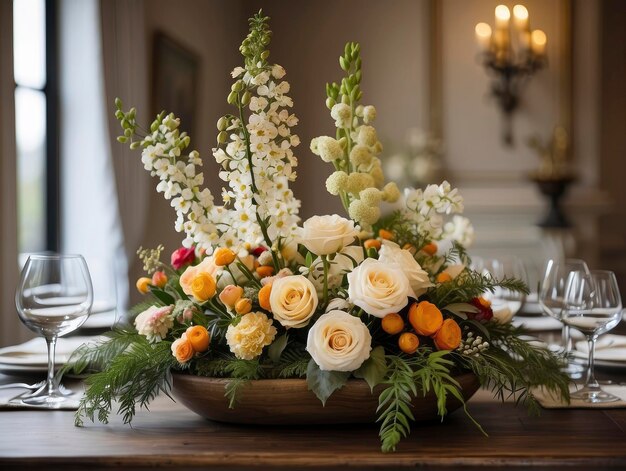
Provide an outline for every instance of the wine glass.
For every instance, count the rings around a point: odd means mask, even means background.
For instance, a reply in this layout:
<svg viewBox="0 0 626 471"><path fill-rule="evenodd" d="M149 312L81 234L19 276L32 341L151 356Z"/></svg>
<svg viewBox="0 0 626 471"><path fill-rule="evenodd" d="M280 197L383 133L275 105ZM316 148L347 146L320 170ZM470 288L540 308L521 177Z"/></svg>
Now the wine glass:
<svg viewBox="0 0 626 471"><path fill-rule="evenodd" d="M589 273L588 265L582 260L571 258L563 260L550 259L547 263L539 294L539 303L544 313L549 316L561 321L566 308L565 301L565 292L568 280L571 274L579 271ZM571 343L570 328L568 324L563 323L562 332L562 338L563 346L561 350L568 360L571 349ZM567 365L563 371L572 377L580 377L583 370L581 366L568 361Z"/></svg>
<svg viewBox="0 0 626 471"><path fill-rule="evenodd" d="M30 255L23 269L16 294L16 306L20 320L31 330L46 339L48 354L48 370L46 387L31 395L19 399L23 404L36 405L51 408L60 408L68 399L67 394L60 391L59 386L54 379L55 364L55 350L57 338L75 330L81 326L88 317L93 301L93 290L90 275L84 258L79 255Z"/></svg>
<svg viewBox="0 0 626 471"><path fill-rule="evenodd" d="M494 279L499 280L515 278L522 281L528 286L528 277L525 265L521 259L516 256L511 255L495 258L487 258L482 260L482 273L490 276ZM495 317L499 322L504 323L509 322L520 309L524 302L526 294L500 287L496 287L494 293L486 293L485 297L491 301L491 307Z"/></svg>
<svg viewBox="0 0 626 471"><path fill-rule="evenodd" d="M601 389L594 375L594 364L595 344L598 337L612 329L620 322L622 314L622 303L614 272L597 270L589 272L577 271L571 274L568 281L565 298L566 308L562 317L563 322L583 333L586 337L589 345L589 356L585 386L571 395L572 398L579 399L591 403L613 402L621 399Z"/></svg>

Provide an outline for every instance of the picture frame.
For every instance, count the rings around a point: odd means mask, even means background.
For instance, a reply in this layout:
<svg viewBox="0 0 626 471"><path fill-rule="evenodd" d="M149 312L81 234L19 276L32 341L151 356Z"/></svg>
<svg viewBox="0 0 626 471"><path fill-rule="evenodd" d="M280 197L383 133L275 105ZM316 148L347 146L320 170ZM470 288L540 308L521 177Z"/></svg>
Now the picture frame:
<svg viewBox="0 0 626 471"><path fill-rule="evenodd" d="M199 69L200 63L199 56L162 31L157 31L154 36L153 45L152 90L151 99L153 116L164 110L174 113L181 121L181 131L185 131L190 134L194 133L196 118L196 101Z"/></svg>

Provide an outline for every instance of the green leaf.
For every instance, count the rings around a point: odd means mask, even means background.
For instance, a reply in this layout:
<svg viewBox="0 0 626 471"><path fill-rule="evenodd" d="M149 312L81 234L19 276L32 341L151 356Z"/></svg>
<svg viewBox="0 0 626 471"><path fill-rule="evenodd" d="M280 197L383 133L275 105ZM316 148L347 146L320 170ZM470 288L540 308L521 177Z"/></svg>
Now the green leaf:
<svg viewBox="0 0 626 471"><path fill-rule="evenodd" d="M286 346L288 341L288 337L286 333L281 336L275 339L273 343L268 347L268 354L273 363L278 364L281 356Z"/></svg>
<svg viewBox="0 0 626 471"><path fill-rule="evenodd" d="M308 389L314 392L314 393L322 403L324 406L326 401L334 391L339 389L344 386L351 373L349 372L342 372L321 370L312 358L307 365L307 381Z"/></svg>
<svg viewBox="0 0 626 471"><path fill-rule="evenodd" d="M475 313L479 312L476 307L468 303L454 303L446 306L442 309L448 311L458 317L465 320L467 319L467 313Z"/></svg>
<svg viewBox="0 0 626 471"><path fill-rule="evenodd" d="M382 382L387 374L388 369L386 361L384 348L381 346L377 346L370 354L369 359L364 362L359 369L354 372L354 376L357 378L363 378L368 384L373 393L374 387Z"/></svg>
<svg viewBox="0 0 626 471"><path fill-rule="evenodd" d="M165 305L171 305L175 303L175 300L173 296L166 292L158 288L154 287L150 287L150 290L153 295L160 301Z"/></svg>

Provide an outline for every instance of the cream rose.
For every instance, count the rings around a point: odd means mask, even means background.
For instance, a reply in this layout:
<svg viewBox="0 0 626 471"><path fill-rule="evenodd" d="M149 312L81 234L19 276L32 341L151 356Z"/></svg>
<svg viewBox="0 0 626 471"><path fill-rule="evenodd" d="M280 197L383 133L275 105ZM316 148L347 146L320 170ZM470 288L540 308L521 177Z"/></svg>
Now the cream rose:
<svg viewBox="0 0 626 471"><path fill-rule="evenodd" d="M368 328L359 318L339 310L333 310L321 316L309 331L306 349L321 370L334 371L353 371L359 368L365 360L369 359L371 348L371 335Z"/></svg>
<svg viewBox="0 0 626 471"><path fill-rule="evenodd" d="M396 264L383 262L372 258L368 258L350 273L347 276L349 301L365 310L369 314L381 318L390 313L398 312L408 304L408 296L416 297L402 268Z"/></svg>
<svg viewBox="0 0 626 471"><path fill-rule="evenodd" d="M215 264L212 256L204 258L200 264L193 266L189 266L180 277L179 282L184 293L191 296L193 294L191 287L193 280L201 273L208 273L216 280L218 274L222 269Z"/></svg>
<svg viewBox="0 0 626 471"><path fill-rule="evenodd" d="M426 271L425 272L409 251L401 248L395 243L385 240L379 253L379 260L384 263L397 264L402 270L408 279L416 298L425 293L429 287L433 286Z"/></svg>
<svg viewBox="0 0 626 471"><path fill-rule="evenodd" d="M301 328L307 325L310 319L314 314L318 304L318 297L315 287L312 282L302 275L294 275L276 279L273 283L269 301L272 313L274 317L279 323L285 327Z"/></svg>
<svg viewBox="0 0 626 471"><path fill-rule="evenodd" d="M304 222L302 227L300 241L308 250L317 255L327 255L339 252L345 246L353 242L359 233L360 229L354 225L354 221L335 215L314 216L308 219Z"/></svg>

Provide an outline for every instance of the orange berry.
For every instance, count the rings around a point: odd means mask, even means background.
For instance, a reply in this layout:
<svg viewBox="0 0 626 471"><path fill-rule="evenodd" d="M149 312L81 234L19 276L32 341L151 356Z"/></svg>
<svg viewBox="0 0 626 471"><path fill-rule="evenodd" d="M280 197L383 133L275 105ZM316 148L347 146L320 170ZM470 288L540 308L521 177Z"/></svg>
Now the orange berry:
<svg viewBox="0 0 626 471"><path fill-rule="evenodd" d="M441 327L443 323L443 317L441 311L433 304L427 301L424 301L412 304L409 310L409 321L418 335L430 336L436 333Z"/></svg>
<svg viewBox="0 0 626 471"><path fill-rule="evenodd" d="M490 308L492 303L491 302L491 301L483 297L478 297L477 299L480 304L484 307L486 308Z"/></svg>
<svg viewBox="0 0 626 471"><path fill-rule="evenodd" d="M216 250L213 255L213 260L216 266L225 266L229 265L234 262L236 258L236 254L230 249L225 247L221 247Z"/></svg>
<svg viewBox="0 0 626 471"><path fill-rule="evenodd" d="M438 249L437 245L434 243L432 242L423 246L421 250L428 254L432 256L432 255L436 254L436 253Z"/></svg>
<svg viewBox="0 0 626 471"><path fill-rule="evenodd" d="M414 333L406 332L399 336L398 345L401 351L405 353L410 354L415 353L415 352L419 346L419 339Z"/></svg>
<svg viewBox="0 0 626 471"><path fill-rule="evenodd" d="M210 342L210 336L207 330L204 326L199 325L195 325L188 328L185 333L188 340L191 344L195 352L200 353L205 351L208 349Z"/></svg>
<svg viewBox="0 0 626 471"><path fill-rule="evenodd" d="M438 350L454 350L460 345L461 339L461 329L455 320L451 319L446 319L437 333L433 337L434 343Z"/></svg>
<svg viewBox="0 0 626 471"><path fill-rule="evenodd" d="M164 288L167 283L168 279L164 272L165 271L157 271L153 274L151 282L151 284L160 288Z"/></svg>
<svg viewBox="0 0 626 471"><path fill-rule="evenodd" d="M243 288L239 286L232 285L228 285L220 292L219 297L220 300L226 307L233 308L238 300L243 296Z"/></svg>
<svg viewBox="0 0 626 471"><path fill-rule="evenodd" d="M394 234L390 231L384 229L380 229L379 232L379 237L386 240L394 240Z"/></svg>
<svg viewBox="0 0 626 471"><path fill-rule="evenodd" d="M274 273L274 268L271 266L260 266L256 268L256 273L262 278L269 277L267 276L272 276Z"/></svg>
<svg viewBox="0 0 626 471"><path fill-rule="evenodd" d="M440 283L444 283L452 280L452 278L450 274L445 272L442 272L437 275L437 282Z"/></svg>
<svg viewBox="0 0 626 471"><path fill-rule="evenodd" d="M248 298L241 298L236 302L235 306L235 310L237 314L242 315L246 314L250 312L252 308L252 303L250 299Z"/></svg>
<svg viewBox="0 0 626 471"><path fill-rule="evenodd" d="M271 312L270 297L271 292L272 288L272 284L268 283L259 290L258 295L259 304L261 308Z"/></svg>
<svg viewBox="0 0 626 471"><path fill-rule="evenodd" d="M149 286L152 282L153 281L149 278L145 277L142 277L137 280L136 285L137 290L142 294L146 294L150 291Z"/></svg>
<svg viewBox="0 0 626 471"><path fill-rule="evenodd" d="M387 333L391 335L395 335L401 332L404 328L404 321L400 315L396 313L390 313L385 316L382 320L381 326L383 330Z"/></svg>
<svg viewBox="0 0 626 471"><path fill-rule="evenodd" d="M364 242L364 248L369 249L373 248L377 250L380 250L382 244L380 240L374 239L369 239Z"/></svg>

